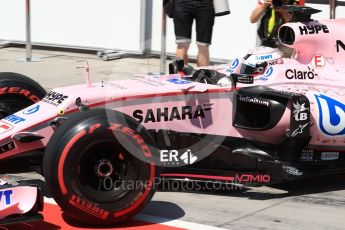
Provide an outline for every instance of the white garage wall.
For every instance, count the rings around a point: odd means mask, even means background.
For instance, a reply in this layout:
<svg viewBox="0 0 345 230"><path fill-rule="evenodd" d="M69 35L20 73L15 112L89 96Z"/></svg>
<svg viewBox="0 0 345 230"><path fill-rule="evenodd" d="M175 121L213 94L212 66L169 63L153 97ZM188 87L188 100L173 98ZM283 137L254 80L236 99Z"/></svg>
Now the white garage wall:
<svg viewBox="0 0 345 230"><path fill-rule="evenodd" d="M142 22L144 6L146 5L146 0L128 0L124 1L108 0L31 0L32 30L32 41L35 43L45 43L70 46L87 47L94 47L135 51L141 51L143 48L143 33L145 28ZM0 39L16 41L25 41L25 0L0 0Z"/></svg>
<svg viewBox="0 0 345 230"><path fill-rule="evenodd" d="M322 10L322 12L316 14L311 18L319 20L320 19L326 19L330 18L330 9L329 5L315 4L308 4L306 5L317 9ZM345 7L343 6L338 6L336 9L336 18L345 18Z"/></svg>
<svg viewBox="0 0 345 230"><path fill-rule="evenodd" d="M22 40L22 42L25 38L25 8L24 1L22 0L1 0L0 3L0 37L1 39L14 40Z"/></svg>
<svg viewBox="0 0 345 230"><path fill-rule="evenodd" d="M249 23L249 17L252 10L255 6L258 0L248 0L244 1L236 0L230 0L231 14L226 16L216 18L211 49L211 57L218 59L231 59L238 56L242 56L244 52L245 52L256 45L256 29L257 25ZM152 50L156 51L160 51L161 33L161 1L157 0L154 0L153 11L152 46ZM167 28L167 52L174 53L176 48L174 30L172 19L168 19ZM197 51L197 48L195 44L195 37L193 37L193 44L190 51L190 55L196 55ZM193 28L193 35L195 35L195 28Z"/></svg>

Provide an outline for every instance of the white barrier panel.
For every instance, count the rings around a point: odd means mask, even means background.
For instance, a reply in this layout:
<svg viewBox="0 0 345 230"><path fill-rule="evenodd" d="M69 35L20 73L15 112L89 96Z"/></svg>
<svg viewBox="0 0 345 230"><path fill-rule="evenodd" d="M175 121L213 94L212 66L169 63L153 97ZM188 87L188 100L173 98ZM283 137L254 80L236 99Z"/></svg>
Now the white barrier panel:
<svg viewBox="0 0 345 230"><path fill-rule="evenodd" d="M104 0L99 1L95 0L31 0L31 17L32 39L33 43L50 44L62 46L104 48L125 50L137 52L141 52L143 49L144 30L145 28L143 20L145 13L146 0L128 0L124 1ZM25 42L25 0L0 0L0 39L4 40Z"/></svg>
<svg viewBox="0 0 345 230"><path fill-rule="evenodd" d="M230 6L231 14L223 17L216 17L213 36L212 45L210 48L211 52L211 58L224 59L231 59L238 56L242 56L247 51L256 45L256 35L257 25L250 23L249 18L252 11L255 7L257 3L257 0L250 0L242 1L230 0ZM153 10L152 43L152 50L156 51L160 51L161 18L161 8L162 4L161 1L154 1ZM168 19L167 28L167 53L174 53L176 48L174 31L174 27L172 19ZM195 44L195 26L193 29L193 43L190 51L190 55L197 55L197 48Z"/></svg>

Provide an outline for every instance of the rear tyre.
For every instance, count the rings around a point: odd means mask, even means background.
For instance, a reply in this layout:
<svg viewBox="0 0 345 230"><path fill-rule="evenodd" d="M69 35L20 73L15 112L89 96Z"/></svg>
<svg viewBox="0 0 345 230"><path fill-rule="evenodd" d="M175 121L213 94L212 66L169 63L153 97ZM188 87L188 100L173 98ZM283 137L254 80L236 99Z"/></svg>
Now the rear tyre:
<svg viewBox="0 0 345 230"><path fill-rule="evenodd" d="M38 83L28 77L20 74L7 72L2 72L4 73L0 73L0 119L12 114L33 104L41 100L45 96L46 92Z"/></svg>
<svg viewBox="0 0 345 230"><path fill-rule="evenodd" d="M153 142L148 132L133 119L119 112L101 109L95 109L84 112L77 113L64 123L54 134L48 144L44 158L43 166L46 184L53 197L66 213L78 220L87 224L102 225L115 224L126 220L141 210L154 194L153 183L155 172L155 168L152 158L152 147ZM134 154L140 154L145 157L146 161L140 160Z"/></svg>

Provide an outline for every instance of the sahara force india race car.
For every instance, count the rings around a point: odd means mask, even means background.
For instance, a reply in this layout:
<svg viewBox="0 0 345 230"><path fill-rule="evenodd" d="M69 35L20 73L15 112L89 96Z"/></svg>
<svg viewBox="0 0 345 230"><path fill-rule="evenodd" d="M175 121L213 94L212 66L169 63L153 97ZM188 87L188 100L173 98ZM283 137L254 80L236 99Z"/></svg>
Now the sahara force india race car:
<svg viewBox="0 0 345 230"><path fill-rule="evenodd" d="M84 223L102 225L118 223L126 220L141 210L154 194L155 178L180 179L248 185L262 185L326 174L345 172L345 68L343 64L345 59L345 41L341 33L345 20L334 20L312 21L309 16L317 10L305 7L289 7L295 21L283 25L279 32L279 38L284 45L295 49L295 59L282 58L274 49L255 49L243 58L234 60L230 66L219 66L198 70L191 75L173 74L161 76L136 76L127 80L93 83L88 79L87 84L56 88L47 93L36 82L22 75L11 73L0 73L0 158L1 168L5 173L24 164L42 164L46 187L56 201L67 214ZM0 213L15 202L16 190L12 190L1 200ZM171 66L178 72L183 72L183 68Z"/></svg>

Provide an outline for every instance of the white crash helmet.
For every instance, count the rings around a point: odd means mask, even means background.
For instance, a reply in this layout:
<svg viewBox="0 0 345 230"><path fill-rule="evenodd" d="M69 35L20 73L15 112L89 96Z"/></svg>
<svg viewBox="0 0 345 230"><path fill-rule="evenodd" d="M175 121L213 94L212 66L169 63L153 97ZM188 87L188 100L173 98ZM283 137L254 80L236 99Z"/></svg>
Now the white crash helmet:
<svg viewBox="0 0 345 230"><path fill-rule="evenodd" d="M276 49L269 47L260 46L251 50L244 56L240 70L241 75L242 74L250 74L259 73L257 74L263 73L268 65L281 64L283 63L283 54L277 49Z"/></svg>

